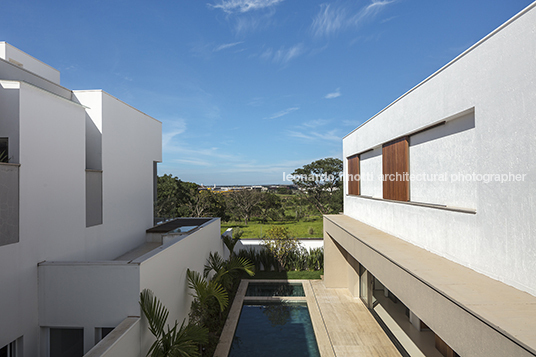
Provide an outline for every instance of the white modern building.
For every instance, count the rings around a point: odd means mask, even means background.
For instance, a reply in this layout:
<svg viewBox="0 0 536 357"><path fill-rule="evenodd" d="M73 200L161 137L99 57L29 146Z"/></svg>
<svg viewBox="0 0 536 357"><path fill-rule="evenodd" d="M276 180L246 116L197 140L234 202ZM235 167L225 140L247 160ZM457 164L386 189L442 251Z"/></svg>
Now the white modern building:
<svg viewBox="0 0 536 357"><path fill-rule="evenodd" d="M536 3L534 3L343 138L345 182L344 215L325 216L325 282L328 287L349 289L356 297L360 297L386 324L398 323L397 329L405 331L398 340L408 352L421 348L425 356L536 356L536 136ZM404 341L408 335L413 341Z"/></svg>
<svg viewBox="0 0 536 357"><path fill-rule="evenodd" d="M100 90L72 91L61 86L58 71L4 42L0 42L0 284L0 356L91 356L145 356L152 339L140 314L139 292L150 287L170 311L170 320L181 320L187 316L191 300L187 293L185 274L187 268L201 271L210 251L222 252L219 219L184 220L152 230L155 193L156 163L162 160L160 122ZM181 232L180 226L190 226L188 232ZM94 347L108 333L107 337Z"/></svg>

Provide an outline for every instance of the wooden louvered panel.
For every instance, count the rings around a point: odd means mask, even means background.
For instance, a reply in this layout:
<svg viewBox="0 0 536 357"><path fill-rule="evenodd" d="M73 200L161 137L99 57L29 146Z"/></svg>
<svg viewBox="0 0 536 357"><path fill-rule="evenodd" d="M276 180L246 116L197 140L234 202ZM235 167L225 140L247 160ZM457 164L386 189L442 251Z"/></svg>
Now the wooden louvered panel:
<svg viewBox="0 0 536 357"><path fill-rule="evenodd" d="M360 195L359 188L359 172L360 174L359 167L360 169L359 160L359 155L354 155L348 158L348 195Z"/></svg>
<svg viewBox="0 0 536 357"><path fill-rule="evenodd" d="M383 145L382 154L383 178L383 198L388 199L402 201L409 201L409 146L407 137L402 137Z"/></svg>

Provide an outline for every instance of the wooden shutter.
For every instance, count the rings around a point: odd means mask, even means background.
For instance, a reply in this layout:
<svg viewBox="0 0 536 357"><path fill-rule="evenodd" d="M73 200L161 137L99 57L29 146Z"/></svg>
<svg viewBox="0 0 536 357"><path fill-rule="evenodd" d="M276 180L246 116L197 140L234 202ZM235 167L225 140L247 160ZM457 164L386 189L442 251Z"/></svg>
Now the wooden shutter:
<svg viewBox="0 0 536 357"><path fill-rule="evenodd" d="M402 137L383 145L382 153L383 179L383 198L386 199L402 201L409 201L409 150L408 137Z"/></svg>
<svg viewBox="0 0 536 357"><path fill-rule="evenodd" d="M359 188L359 176L360 170L359 159L359 155L354 155L347 158L348 162L348 195L360 195Z"/></svg>

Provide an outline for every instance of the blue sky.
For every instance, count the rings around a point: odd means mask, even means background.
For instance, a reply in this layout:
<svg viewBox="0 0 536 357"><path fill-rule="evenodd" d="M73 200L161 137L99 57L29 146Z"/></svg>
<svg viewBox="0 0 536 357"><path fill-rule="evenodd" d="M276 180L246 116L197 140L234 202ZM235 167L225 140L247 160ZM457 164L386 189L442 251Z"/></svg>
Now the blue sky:
<svg viewBox="0 0 536 357"><path fill-rule="evenodd" d="M0 4L0 40L6 41L61 71L63 86L72 89L102 89L153 117L163 122L163 163L159 165L159 174L170 173L184 180L205 184L246 184L283 183L283 174L320 158L331 157L342 158L342 137L530 4L529 0L364 0L342 1L288 0L155 0L151 1L119 0L55 1L3 0Z"/></svg>

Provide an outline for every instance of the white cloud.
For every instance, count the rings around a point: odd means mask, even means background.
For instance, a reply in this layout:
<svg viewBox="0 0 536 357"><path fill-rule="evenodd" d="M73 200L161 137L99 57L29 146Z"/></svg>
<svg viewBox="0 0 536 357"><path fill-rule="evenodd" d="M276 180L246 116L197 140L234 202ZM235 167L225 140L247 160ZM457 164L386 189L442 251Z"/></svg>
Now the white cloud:
<svg viewBox="0 0 536 357"><path fill-rule="evenodd" d="M331 120L321 119L315 119L317 120L312 120L308 122L304 122L302 125L309 128L315 128L317 127L326 125L331 122Z"/></svg>
<svg viewBox="0 0 536 357"><path fill-rule="evenodd" d="M256 107L257 106L261 106L265 101L263 97L254 97L246 104L248 105Z"/></svg>
<svg viewBox="0 0 536 357"><path fill-rule="evenodd" d="M337 134L337 129L334 129L326 132L320 132L312 131L308 132L288 130L286 133L288 136L303 139L312 141L319 140L331 141L340 142L343 138Z"/></svg>
<svg viewBox="0 0 536 357"><path fill-rule="evenodd" d="M202 166L222 164L222 162L229 163L234 162L234 163L243 161L243 157L241 155L237 155L233 153L227 153L219 147L208 147L201 145L198 143L192 144L185 140L183 141L170 141L163 149L164 154L174 156L169 160L181 160L182 163L187 163L200 162L196 165ZM168 161L167 159L163 161Z"/></svg>
<svg viewBox="0 0 536 357"><path fill-rule="evenodd" d="M396 1L397 0L373 0L370 4L362 8L357 11L350 9L346 6L337 6L330 4L321 4L319 12L313 20L311 27L313 34L318 37L328 36L351 27L357 27L363 23L367 19L375 16L386 6Z"/></svg>
<svg viewBox="0 0 536 357"><path fill-rule="evenodd" d="M218 8L229 14L236 12L245 13L249 11L263 9L272 7L285 0L221 0L216 4L207 4L213 8Z"/></svg>
<svg viewBox="0 0 536 357"><path fill-rule="evenodd" d="M264 119L275 119L286 115L294 111L299 110L299 107L293 107L286 109L282 111L278 112L267 118Z"/></svg>
<svg viewBox="0 0 536 357"><path fill-rule="evenodd" d="M380 23L386 23L398 17L399 16L393 16L382 20Z"/></svg>
<svg viewBox="0 0 536 357"><path fill-rule="evenodd" d="M300 56L303 52L303 44L300 43L292 47L287 49L283 48L275 52L273 59L274 62L284 64L288 63L291 60L296 57Z"/></svg>
<svg viewBox="0 0 536 357"><path fill-rule="evenodd" d="M171 123L166 131L162 133L162 144L164 151L167 147L172 146L172 139L176 136L181 134L185 132L187 127L185 119L180 118L179 119L175 119L168 121Z"/></svg>
<svg viewBox="0 0 536 357"><path fill-rule="evenodd" d="M216 52L233 47L238 45L244 43L244 41L239 41L241 42L237 42L231 43L223 44L214 48L213 51L214 52Z"/></svg>
<svg viewBox="0 0 536 357"><path fill-rule="evenodd" d="M321 9L314 19L312 25L313 33L317 36L329 35L339 30L346 24L347 20L345 9L339 8L332 9L329 4L320 5Z"/></svg>
<svg viewBox="0 0 536 357"><path fill-rule="evenodd" d="M272 59L273 51L270 47L269 49L266 49L259 57L264 60L269 60L271 57Z"/></svg>
<svg viewBox="0 0 536 357"><path fill-rule="evenodd" d="M212 165L212 163L208 161L204 160L200 160L199 158L185 159L187 158L182 158L178 159L172 159L171 162L181 164L185 164L197 166L203 166L208 167Z"/></svg>
<svg viewBox="0 0 536 357"><path fill-rule="evenodd" d="M337 90L335 92L329 93L323 98L327 99L331 99L336 98L340 96L341 96L340 88L337 88Z"/></svg>

